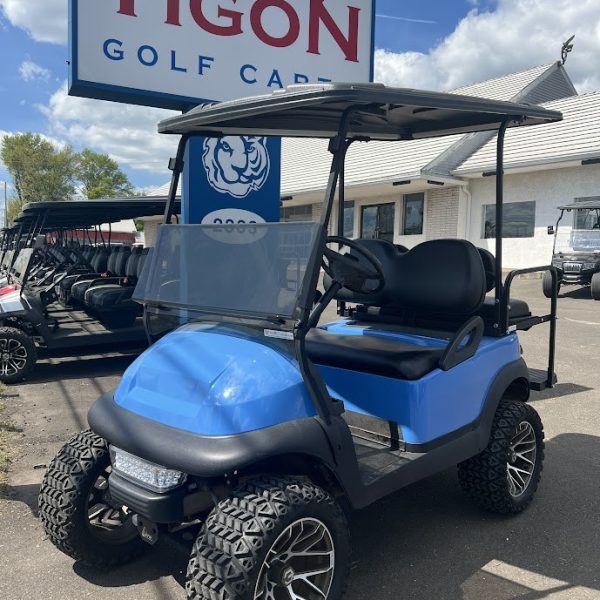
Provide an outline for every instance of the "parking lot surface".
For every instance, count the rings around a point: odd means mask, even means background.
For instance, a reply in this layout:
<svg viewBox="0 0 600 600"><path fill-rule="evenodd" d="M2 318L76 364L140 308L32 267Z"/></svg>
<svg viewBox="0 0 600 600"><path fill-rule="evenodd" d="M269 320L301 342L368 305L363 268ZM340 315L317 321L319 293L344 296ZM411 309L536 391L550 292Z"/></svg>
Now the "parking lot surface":
<svg viewBox="0 0 600 600"><path fill-rule="evenodd" d="M540 412L546 429L546 461L542 482L533 505L523 514L513 519L489 515L472 506L460 490L453 469L394 494L363 511L349 514L355 555L346 598L352 600L409 598L417 600L600 599L600 303L593 303L587 291L566 291L559 301L557 356L558 386L532 397L532 405ZM0 499L0 598L11 600L42 598L49 600L111 599L161 600L185 598L183 583L187 559L186 540L163 539L141 560L113 571L99 572L74 563L46 541L36 517L36 494L46 466L61 445L73 434L86 427L86 411L99 394L115 387L122 372L132 360L129 355L46 362L31 381L9 389L5 399L9 414L23 431L13 437L14 457L8 499ZM529 367L545 367L548 327L542 326L520 336ZM541 294L540 280L525 280L515 284L514 295L527 300L534 311L542 311L548 304Z"/></svg>

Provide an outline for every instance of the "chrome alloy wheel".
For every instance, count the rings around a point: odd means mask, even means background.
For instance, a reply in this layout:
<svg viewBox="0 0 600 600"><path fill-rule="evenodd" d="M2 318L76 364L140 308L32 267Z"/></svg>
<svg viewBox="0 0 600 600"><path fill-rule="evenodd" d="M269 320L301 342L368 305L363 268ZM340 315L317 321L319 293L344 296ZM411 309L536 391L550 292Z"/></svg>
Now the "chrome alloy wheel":
<svg viewBox="0 0 600 600"><path fill-rule="evenodd" d="M510 494L514 498L518 498L524 494L532 480L536 464L537 450L537 441L535 431L532 425L527 421L523 421L517 426L517 431L510 443L507 467L507 476Z"/></svg>
<svg viewBox="0 0 600 600"><path fill-rule="evenodd" d="M28 355L27 349L19 340L8 337L0 339L0 375L6 376L15 375L24 369L27 363Z"/></svg>
<svg viewBox="0 0 600 600"><path fill-rule="evenodd" d="M335 550L331 533L321 521L313 518L305 518L294 522L285 529L269 550L260 570L253 598L257 600L326 600L332 584L335 566Z"/></svg>

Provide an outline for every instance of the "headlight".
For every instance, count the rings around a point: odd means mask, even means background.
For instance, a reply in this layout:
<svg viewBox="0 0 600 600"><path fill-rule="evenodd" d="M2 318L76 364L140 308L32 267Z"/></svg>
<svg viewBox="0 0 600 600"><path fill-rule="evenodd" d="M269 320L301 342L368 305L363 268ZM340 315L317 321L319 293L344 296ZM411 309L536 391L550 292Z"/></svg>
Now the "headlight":
<svg viewBox="0 0 600 600"><path fill-rule="evenodd" d="M141 485L154 491L161 493L169 491L179 486L185 481L186 475L179 471L168 469L137 457L115 447L111 447L111 454L113 470L120 475Z"/></svg>
<svg viewBox="0 0 600 600"><path fill-rule="evenodd" d="M584 263L583 265L583 269L586 270L594 269L598 267L598 263L594 262L590 263Z"/></svg>
<svg viewBox="0 0 600 600"><path fill-rule="evenodd" d="M552 266L560 268L562 267L562 260L552 260Z"/></svg>

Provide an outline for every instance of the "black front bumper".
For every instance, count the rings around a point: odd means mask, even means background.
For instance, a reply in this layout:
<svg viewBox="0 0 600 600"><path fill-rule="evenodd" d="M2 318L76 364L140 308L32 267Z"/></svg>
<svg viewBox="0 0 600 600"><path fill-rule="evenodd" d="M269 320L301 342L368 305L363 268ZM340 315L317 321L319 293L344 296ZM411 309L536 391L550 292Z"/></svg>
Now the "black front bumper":
<svg viewBox="0 0 600 600"><path fill-rule="evenodd" d="M184 507L186 491L183 487L161 494L145 489L113 472L109 478L109 488L111 499L115 506L127 506L131 511L144 517L155 523L182 523L186 517Z"/></svg>
<svg viewBox="0 0 600 600"><path fill-rule="evenodd" d="M114 402L112 392L102 395L93 405L88 415L88 421L92 430L113 445L143 459L168 468L181 471L189 475L204 479L221 478L225 475L259 463L273 457L292 455L305 455L313 457L332 468L335 463L325 431L317 419L312 417L292 421L258 430L227 436L206 436L170 427L126 410Z"/></svg>

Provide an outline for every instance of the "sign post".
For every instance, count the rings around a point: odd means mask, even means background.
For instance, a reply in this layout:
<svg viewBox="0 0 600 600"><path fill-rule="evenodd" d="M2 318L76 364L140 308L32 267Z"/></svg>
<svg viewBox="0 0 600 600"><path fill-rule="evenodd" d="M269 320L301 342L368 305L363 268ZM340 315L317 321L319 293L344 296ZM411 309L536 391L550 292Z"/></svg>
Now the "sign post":
<svg viewBox="0 0 600 600"><path fill-rule="evenodd" d="M79 96L186 111L201 103L269 93L293 84L345 81L369 82L373 76L374 20L374 0L177 0L70 0L70 94ZM183 183L183 210L185 222L217 222L221 219L279 220L280 140L245 136L218 140L195 141L188 147Z"/></svg>

